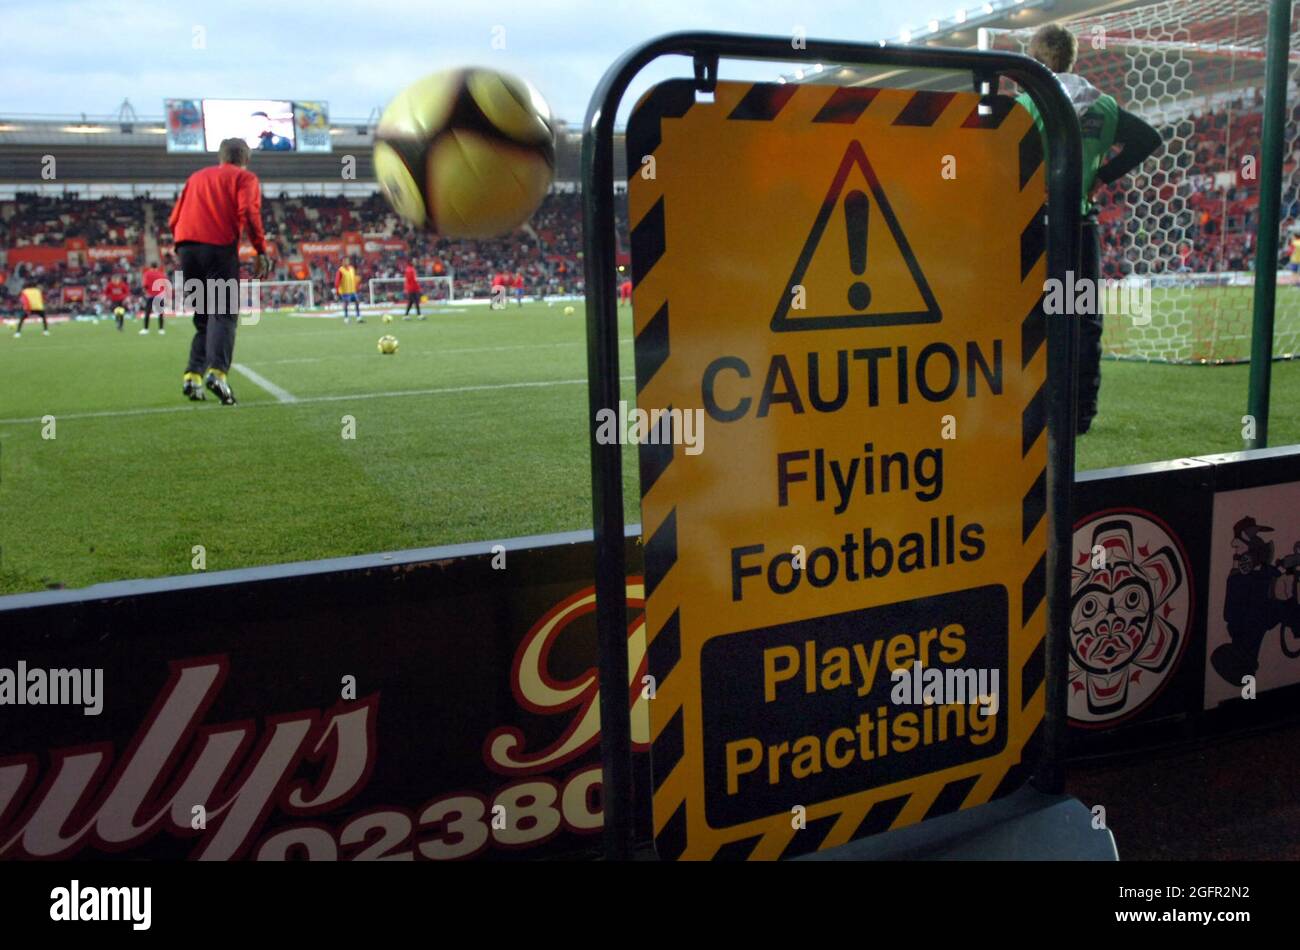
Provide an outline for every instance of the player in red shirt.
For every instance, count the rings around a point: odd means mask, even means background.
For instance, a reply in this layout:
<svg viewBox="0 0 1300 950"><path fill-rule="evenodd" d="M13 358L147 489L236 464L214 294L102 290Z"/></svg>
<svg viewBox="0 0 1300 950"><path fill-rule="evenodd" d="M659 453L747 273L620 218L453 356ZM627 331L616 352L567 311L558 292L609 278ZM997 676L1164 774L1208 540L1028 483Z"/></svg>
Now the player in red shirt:
<svg viewBox="0 0 1300 950"><path fill-rule="evenodd" d="M632 291L632 283L630 279L625 279L620 283L618 297L620 305L631 303Z"/></svg>
<svg viewBox="0 0 1300 950"><path fill-rule="evenodd" d="M414 307L418 319L423 320L425 319L420 310L420 289L415 268L412 261L408 261L404 270L403 281L404 292L407 300L406 308L403 316L403 320L409 320L409 315L412 307Z"/></svg>
<svg viewBox="0 0 1300 950"><path fill-rule="evenodd" d="M515 296L518 307L522 309L525 286L524 278L521 272L516 272L512 278L511 283Z"/></svg>
<svg viewBox="0 0 1300 950"><path fill-rule="evenodd" d="M494 310L501 309L505 307L507 301L506 297L510 283L509 275L502 271L492 273L489 307Z"/></svg>
<svg viewBox="0 0 1300 950"><path fill-rule="evenodd" d="M185 298L190 299L192 287L196 292L195 332L184 377L183 393L192 400L204 400L203 386L216 395L225 406L237 403L226 377L232 361L238 317L239 238L246 231L257 256L253 276L259 280L271 272L261 216L260 181L247 167L252 153L244 139L232 138L220 142L218 165L204 168L190 176L169 218L183 277Z"/></svg>
<svg viewBox="0 0 1300 950"><path fill-rule="evenodd" d="M130 295L130 289L126 280L122 277L115 274L109 280L105 286L104 293L110 307L115 314L116 326L120 332L123 328L126 308Z"/></svg>
<svg viewBox="0 0 1300 950"><path fill-rule="evenodd" d="M167 276L159 266L145 267L142 273L142 294L145 299L144 325L139 333L148 334L151 314L157 313L159 335L165 335L164 320L165 297L170 287Z"/></svg>

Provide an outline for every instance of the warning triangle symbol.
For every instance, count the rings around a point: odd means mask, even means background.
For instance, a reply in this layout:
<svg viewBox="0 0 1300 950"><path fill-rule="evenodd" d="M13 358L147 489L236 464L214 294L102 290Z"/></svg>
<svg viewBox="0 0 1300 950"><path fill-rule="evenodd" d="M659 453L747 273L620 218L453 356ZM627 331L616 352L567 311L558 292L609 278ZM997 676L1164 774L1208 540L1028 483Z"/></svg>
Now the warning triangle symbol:
<svg viewBox="0 0 1300 950"><path fill-rule="evenodd" d="M940 322L941 312L926 279L861 144L856 139L849 144L771 320L772 331L817 330Z"/></svg>

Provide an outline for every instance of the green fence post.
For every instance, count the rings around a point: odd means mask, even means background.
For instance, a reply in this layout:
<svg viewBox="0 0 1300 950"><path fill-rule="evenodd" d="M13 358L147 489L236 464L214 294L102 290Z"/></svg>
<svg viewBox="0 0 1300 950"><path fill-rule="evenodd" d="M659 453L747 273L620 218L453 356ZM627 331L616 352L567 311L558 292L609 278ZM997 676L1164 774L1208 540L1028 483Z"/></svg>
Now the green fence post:
<svg viewBox="0 0 1300 950"><path fill-rule="evenodd" d="M1287 73L1292 0L1273 0L1270 5L1259 187L1259 210L1254 278L1253 313L1248 411L1254 422L1254 438L1245 439L1246 449L1266 447L1269 409L1273 350L1275 296L1278 249L1281 182L1286 115Z"/></svg>

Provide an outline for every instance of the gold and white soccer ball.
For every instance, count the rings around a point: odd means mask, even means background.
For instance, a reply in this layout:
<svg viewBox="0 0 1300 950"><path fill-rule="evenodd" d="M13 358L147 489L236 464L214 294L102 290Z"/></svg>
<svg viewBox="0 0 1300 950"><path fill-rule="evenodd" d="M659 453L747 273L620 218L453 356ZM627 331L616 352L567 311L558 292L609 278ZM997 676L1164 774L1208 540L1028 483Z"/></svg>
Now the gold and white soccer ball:
<svg viewBox="0 0 1300 950"><path fill-rule="evenodd" d="M393 315L390 313L384 313L381 318L381 321L386 324L393 323Z"/></svg>
<svg viewBox="0 0 1300 950"><path fill-rule="evenodd" d="M389 204L407 221L449 237L482 238L501 236L526 222L545 198L555 172L555 127L549 108L536 89L521 79L485 67L443 71L416 81L398 93L382 113L375 131L373 158L376 178Z"/></svg>
<svg viewBox="0 0 1300 950"><path fill-rule="evenodd" d="M384 335L378 341L377 348L380 353L386 355L391 355L397 352L399 344L397 338L391 335Z"/></svg>
<svg viewBox="0 0 1300 950"><path fill-rule="evenodd" d="M574 306L570 305L565 306L563 311L564 315L572 315L576 312Z"/></svg>

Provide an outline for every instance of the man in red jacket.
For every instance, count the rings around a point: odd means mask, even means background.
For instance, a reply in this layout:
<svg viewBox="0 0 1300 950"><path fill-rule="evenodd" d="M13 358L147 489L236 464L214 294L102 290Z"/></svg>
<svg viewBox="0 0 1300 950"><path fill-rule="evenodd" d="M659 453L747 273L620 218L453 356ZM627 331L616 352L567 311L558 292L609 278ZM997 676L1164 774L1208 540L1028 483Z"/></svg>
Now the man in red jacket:
<svg viewBox="0 0 1300 950"><path fill-rule="evenodd" d="M159 335L165 335L164 322L165 296L169 290L169 284L165 272L158 266L149 266L142 271L142 294L145 300L144 325L139 333L148 334L150 318L156 311Z"/></svg>
<svg viewBox="0 0 1300 950"><path fill-rule="evenodd" d="M405 320L409 319L410 309L414 306L417 317L421 320L425 319L420 310L420 298L421 294L416 272L413 262L408 260L404 272L404 291L406 295L407 303L403 318Z"/></svg>
<svg viewBox="0 0 1300 950"><path fill-rule="evenodd" d="M257 256L253 275L259 279L270 273L261 214L260 181L247 169L251 151L242 139L230 138L219 144L219 164L191 174L169 218L184 283L184 301L195 300L194 333L182 391L191 401L204 399L204 385L227 406L236 402L226 377L232 361L238 315L239 237L246 230Z"/></svg>
<svg viewBox="0 0 1300 950"><path fill-rule="evenodd" d="M115 316L117 328L120 332L123 328L127 304L130 293L130 289L125 279L115 273L110 278L105 286L104 293Z"/></svg>
<svg viewBox="0 0 1300 950"><path fill-rule="evenodd" d="M491 274L489 304L491 310L501 310L507 305L507 299L509 284L509 275L502 271L496 271Z"/></svg>

